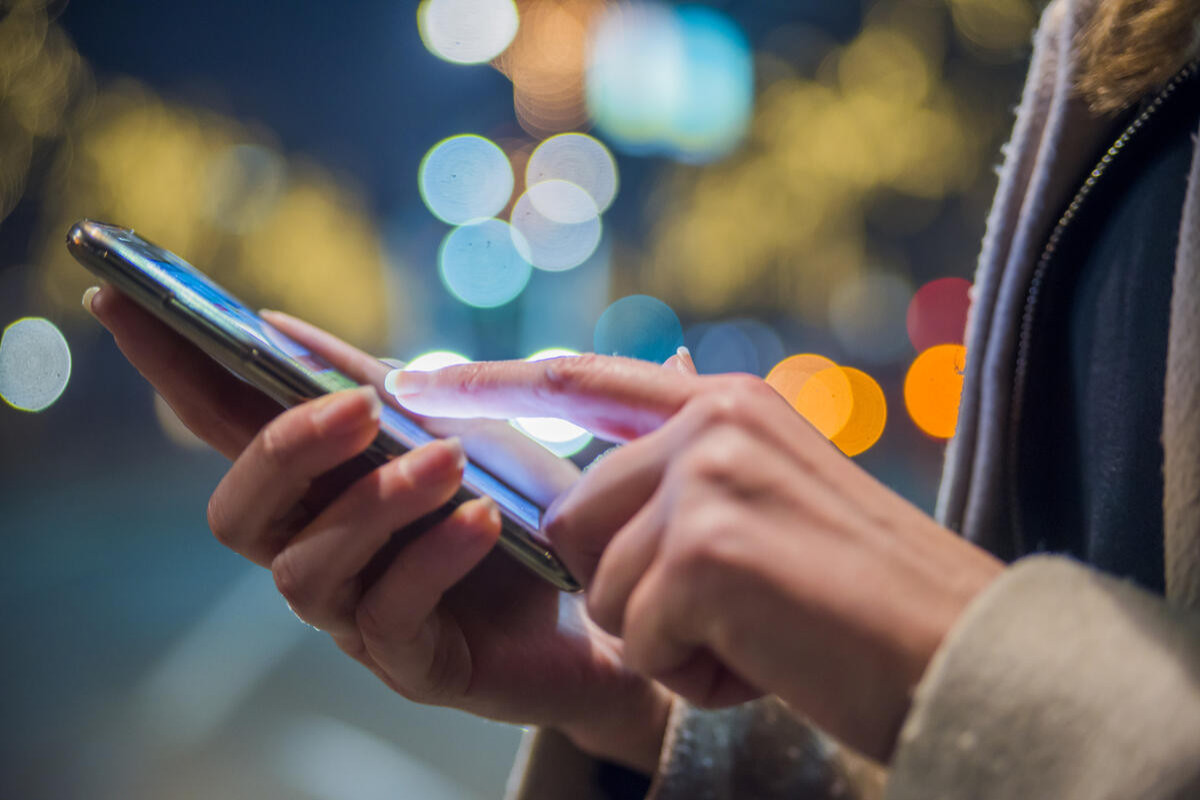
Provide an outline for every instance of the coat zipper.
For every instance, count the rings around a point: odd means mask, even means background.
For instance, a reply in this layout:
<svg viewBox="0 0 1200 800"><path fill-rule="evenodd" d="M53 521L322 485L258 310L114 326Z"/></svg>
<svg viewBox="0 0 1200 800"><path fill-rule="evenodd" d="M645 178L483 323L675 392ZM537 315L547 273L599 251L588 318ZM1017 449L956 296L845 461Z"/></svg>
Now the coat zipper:
<svg viewBox="0 0 1200 800"><path fill-rule="evenodd" d="M1113 163L1127 148L1130 143L1175 93L1178 87L1194 76L1200 68L1200 59L1185 66L1170 80L1125 129L1092 170L1057 222L1037 263L1026 294L1019 336L1015 375L1010 405L1008 450L1011 523L1017 548L1015 555L1027 552L1021 525L1019 494L1019 437L1027 379L1028 364L1038 301L1051 264L1066 231L1078 217L1083 207L1099 182L1108 174Z"/></svg>

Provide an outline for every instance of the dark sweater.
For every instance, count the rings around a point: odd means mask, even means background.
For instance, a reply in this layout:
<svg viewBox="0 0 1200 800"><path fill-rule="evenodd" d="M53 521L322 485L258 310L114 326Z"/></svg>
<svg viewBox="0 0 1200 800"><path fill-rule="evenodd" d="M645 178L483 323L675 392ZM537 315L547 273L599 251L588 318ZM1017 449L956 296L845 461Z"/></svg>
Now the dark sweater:
<svg viewBox="0 0 1200 800"><path fill-rule="evenodd" d="M1107 572L1129 578L1160 594L1164 589L1163 536L1163 451L1161 439L1170 299L1179 227L1193 148L1192 136L1200 119L1200 82L1193 80L1179 89L1109 168L1055 252L1037 303L1018 448L1020 529L1025 549L1068 553Z"/></svg>

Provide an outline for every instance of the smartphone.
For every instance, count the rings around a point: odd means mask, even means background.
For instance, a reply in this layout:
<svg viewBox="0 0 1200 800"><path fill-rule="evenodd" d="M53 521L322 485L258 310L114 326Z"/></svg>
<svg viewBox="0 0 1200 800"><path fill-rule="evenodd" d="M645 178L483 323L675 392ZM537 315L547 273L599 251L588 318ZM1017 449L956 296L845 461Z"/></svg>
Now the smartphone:
<svg viewBox="0 0 1200 800"><path fill-rule="evenodd" d="M82 265L117 288L236 375L287 407L358 384L275 328L185 260L137 236L131 229L84 219L72 226L67 237L67 249ZM468 461L459 493L436 515L445 516L466 500L485 495L495 501L503 515L499 547L527 568L562 591L577 592L582 589L540 533L543 509L487 470ZM436 438L413 419L384 404L379 434L362 456L372 468Z"/></svg>

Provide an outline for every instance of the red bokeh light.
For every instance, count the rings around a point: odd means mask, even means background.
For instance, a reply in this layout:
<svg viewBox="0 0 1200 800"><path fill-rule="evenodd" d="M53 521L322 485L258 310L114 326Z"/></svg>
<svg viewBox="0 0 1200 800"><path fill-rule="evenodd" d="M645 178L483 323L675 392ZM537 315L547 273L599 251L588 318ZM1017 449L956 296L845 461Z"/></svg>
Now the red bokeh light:
<svg viewBox="0 0 1200 800"><path fill-rule="evenodd" d="M951 277L934 280L921 287L915 294L908 307L906 322L909 338L917 352L922 352L933 346L941 344L964 344L967 315L970 303L968 294L972 283L964 278Z"/></svg>

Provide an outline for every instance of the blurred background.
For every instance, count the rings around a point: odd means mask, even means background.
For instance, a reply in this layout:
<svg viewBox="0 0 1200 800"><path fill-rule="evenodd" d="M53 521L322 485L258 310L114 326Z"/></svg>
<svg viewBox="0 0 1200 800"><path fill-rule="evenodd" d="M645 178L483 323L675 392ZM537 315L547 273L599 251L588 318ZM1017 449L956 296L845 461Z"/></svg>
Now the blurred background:
<svg viewBox="0 0 1200 800"><path fill-rule="evenodd" d="M373 352L423 365L594 350L661 361L686 343L701 371L761 374L843 451L918 505L932 509L944 446L956 418L969 282L1039 7L1033 0L732 0L680 4L601 0L413 0L293 3L0 0L0 509L5 739L0 755L0 795L24 798L499 798L520 730L402 701L289 613L267 575L220 548L205 528L205 501L227 465L200 445L123 359L78 301L92 279L63 249L65 230L81 216L124 224L191 261L251 303L300 315ZM554 452L585 464L608 445L558 421L522 422Z"/></svg>

